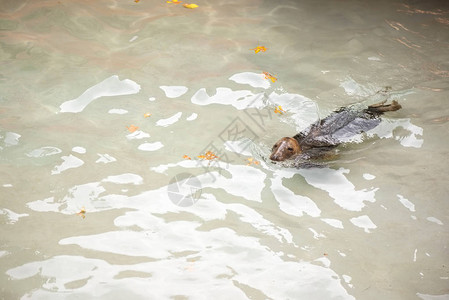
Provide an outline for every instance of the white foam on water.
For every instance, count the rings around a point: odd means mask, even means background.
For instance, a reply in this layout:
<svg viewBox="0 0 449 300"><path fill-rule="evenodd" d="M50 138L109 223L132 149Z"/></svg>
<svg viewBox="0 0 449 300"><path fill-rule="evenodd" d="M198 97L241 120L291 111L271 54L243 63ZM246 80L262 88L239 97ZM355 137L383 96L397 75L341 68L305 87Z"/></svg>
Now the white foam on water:
<svg viewBox="0 0 449 300"><path fill-rule="evenodd" d="M352 223L356 226L362 228L363 228L366 233L370 233L370 229L374 229L378 227L371 221L371 219L366 215L362 215L362 216L351 218L350 221Z"/></svg>
<svg viewBox="0 0 449 300"><path fill-rule="evenodd" d="M85 92L75 99L63 102L60 106L60 112L64 112L77 113L82 111L93 101L101 97L105 97L125 95L135 94L140 91L140 85L133 81L129 79L120 80L118 76L114 75L95 85L87 89Z"/></svg>
<svg viewBox="0 0 449 300"><path fill-rule="evenodd" d="M282 184L282 178L292 178L295 173L284 170L279 170L275 172L274 176L271 180L271 186L270 188L276 200L279 204L280 209L286 213L290 215L297 216L302 216L304 213L310 216L315 217L320 217L321 211L315 203L309 198L305 196L295 194L294 192L287 188Z"/></svg>
<svg viewBox="0 0 449 300"><path fill-rule="evenodd" d="M20 214L12 211L12 210L4 208L0 209L0 215L6 215L8 225L9 224L13 224L17 222L20 218L24 217L29 216L28 214L24 213L25 214Z"/></svg>
<svg viewBox="0 0 449 300"><path fill-rule="evenodd" d="M102 154L98 153L96 154L100 156L101 157L94 162L99 163L106 163L104 164L116 161L116 159L110 155L108 154Z"/></svg>
<svg viewBox="0 0 449 300"><path fill-rule="evenodd" d="M6 146L14 146L18 144L19 143L19 139L21 136L22 135L12 132L7 132L5 133L4 142Z"/></svg>
<svg viewBox="0 0 449 300"><path fill-rule="evenodd" d="M150 137L150 134L147 133L140 130L136 130L136 131L127 135L126 138L130 140L137 139L141 139Z"/></svg>
<svg viewBox="0 0 449 300"><path fill-rule="evenodd" d="M86 148L80 146L76 146L72 148L72 151L80 154L85 154L87 152Z"/></svg>
<svg viewBox="0 0 449 300"><path fill-rule="evenodd" d="M182 114L182 112L179 112L170 117L165 119L161 119L156 122L156 126L159 126L166 127L175 123L181 118Z"/></svg>
<svg viewBox="0 0 449 300"><path fill-rule="evenodd" d="M331 226L335 228L343 229L344 227L342 221L336 219L322 218L321 220Z"/></svg>
<svg viewBox="0 0 449 300"><path fill-rule="evenodd" d="M56 147L46 146L36 149L33 150L25 154L29 157L36 157L34 158L49 156L57 154L62 152L62 150Z"/></svg>
<svg viewBox="0 0 449 300"><path fill-rule="evenodd" d="M249 108L262 108L267 105L263 102L264 95L263 93L255 94L250 91L246 90L240 90L234 91L229 88L221 87L217 87L214 95L210 96L207 92L205 88L200 89L191 97L191 102L198 105L209 105L214 104L231 105L237 109L241 110Z"/></svg>
<svg viewBox="0 0 449 300"><path fill-rule="evenodd" d="M364 202L375 202L375 193L378 189L376 188L356 190L354 184L349 181L344 174L348 174L350 170L341 168L337 170L326 168L320 169L317 168L313 169L302 169L298 171L310 185L328 192L329 196L334 199L335 203L336 203L343 208L352 211L361 211L365 205Z"/></svg>
<svg viewBox="0 0 449 300"><path fill-rule="evenodd" d="M62 172L72 168L76 168L79 167L84 164L84 161L72 155L68 155L70 156L62 156L61 158L63 161L63 163L57 166L55 166L51 172L52 175L59 174Z"/></svg>
<svg viewBox="0 0 449 300"><path fill-rule="evenodd" d="M126 174L114 175L109 176L101 181L106 182L110 182L120 184L131 184L138 185L143 183L143 178L140 176L136 174L128 173L124 173Z"/></svg>
<svg viewBox="0 0 449 300"><path fill-rule="evenodd" d="M262 88L267 89L271 86L270 84L270 80L265 79L265 75L263 74L251 72L241 72L243 73L238 73L233 75L228 79L237 83L242 84L247 84L253 87L258 88Z"/></svg>
<svg viewBox="0 0 449 300"><path fill-rule="evenodd" d="M412 202L405 198L401 195L398 194L397 197L398 195L399 200L404 207L408 208L411 212L415 212L415 206Z"/></svg>
<svg viewBox="0 0 449 300"><path fill-rule="evenodd" d="M197 119L198 115L197 113L193 113L188 117L185 119L188 121L192 121L196 119Z"/></svg>
<svg viewBox="0 0 449 300"><path fill-rule="evenodd" d="M176 98L181 96L185 94L188 90L188 88L184 86L160 86L160 87L164 92L167 98Z"/></svg>
<svg viewBox="0 0 449 300"><path fill-rule="evenodd" d="M160 142L154 142L152 143L144 143L138 146L138 149L144 151L155 151L160 149L165 146Z"/></svg>
<svg viewBox="0 0 449 300"><path fill-rule="evenodd" d="M123 109L111 109L107 112L110 114L127 114L128 112L127 110Z"/></svg>

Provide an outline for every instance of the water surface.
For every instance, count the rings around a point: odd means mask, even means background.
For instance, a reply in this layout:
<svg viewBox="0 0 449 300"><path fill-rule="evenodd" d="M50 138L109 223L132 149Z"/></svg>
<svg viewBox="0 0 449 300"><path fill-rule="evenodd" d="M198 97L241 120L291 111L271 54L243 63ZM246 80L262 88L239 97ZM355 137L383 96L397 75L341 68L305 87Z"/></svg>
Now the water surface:
<svg viewBox="0 0 449 300"><path fill-rule="evenodd" d="M74 299L79 297L102 299L271 299L449 299L448 123L449 119L449 5L444 1L207 1L199 1L196 10L163 1L41 1L2 1L0 24L0 115L0 231L0 293L2 299ZM325 168L297 169L271 163L267 158L272 144L282 136L291 136L339 107L355 103L369 104L386 99L399 101L404 109L386 115L380 126L339 147L339 158ZM210 150L218 159L199 159ZM273 74L277 81L266 79L262 72ZM256 46L264 46L268 50L255 53ZM279 105L284 109L283 115L274 111Z"/></svg>

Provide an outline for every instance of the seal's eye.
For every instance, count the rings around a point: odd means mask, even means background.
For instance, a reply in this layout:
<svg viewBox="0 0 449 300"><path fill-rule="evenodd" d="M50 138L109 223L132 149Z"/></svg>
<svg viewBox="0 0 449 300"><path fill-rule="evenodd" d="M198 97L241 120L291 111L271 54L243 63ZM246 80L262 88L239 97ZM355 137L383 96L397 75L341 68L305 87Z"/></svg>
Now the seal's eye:
<svg viewBox="0 0 449 300"><path fill-rule="evenodd" d="M290 151L293 151L293 148L290 147L286 148Z"/></svg>
<svg viewBox="0 0 449 300"><path fill-rule="evenodd" d="M274 149L278 147L278 144L276 144L271 148Z"/></svg>

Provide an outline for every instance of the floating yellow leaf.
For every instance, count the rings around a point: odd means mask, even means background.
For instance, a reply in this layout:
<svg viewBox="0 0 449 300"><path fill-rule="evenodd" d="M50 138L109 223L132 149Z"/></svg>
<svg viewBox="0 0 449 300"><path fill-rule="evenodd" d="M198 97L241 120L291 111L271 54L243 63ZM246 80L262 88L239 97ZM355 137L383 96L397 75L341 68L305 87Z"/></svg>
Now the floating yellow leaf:
<svg viewBox="0 0 449 300"><path fill-rule="evenodd" d="M285 109L284 111L283 108L281 106L277 106L274 111L276 113L282 114L285 113Z"/></svg>
<svg viewBox="0 0 449 300"><path fill-rule="evenodd" d="M271 74L267 72L263 72L264 76L265 74L265 79L269 79L273 82L274 82L278 79L272 75Z"/></svg>
<svg viewBox="0 0 449 300"><path fill-rule="evenodd" d="M134 125L130 125L129 127L127 126L128 131L132 133L139 129L140 128Z"/></svg>
<svg viewBox="0 0 449 300"><path fill-rule="evenodd" d="M256 48L252 49L249 50L253 50L256 52L254 53L264 52L268 49L267 48L263 46L257 46Z"/></svg>
<svg viewBox="0 0 449 300"><path fill-rule="evenodd" d="M86 211L84 207L84 205L81 210L79 210L81 211L76 214L80 215L84 220Z"/></svg>
<svg viewBox="0 0 449 300"><path fill-rule="evenodd" d="M248 166L252 164L258 165L261 163L253 158L249 158L247 159L248 161L247 166L248 164Z"/></svg>
<svg viewBox="0 0 449 300"><path fill-rule="evenodd" d="M149 113L145 113L144 116L146 118L150 117L152 114Z"/></svg>
<svg viewBox="0 0 449 300"><path fill-rule="evenodd" d="M169 1L165 1L168 3L174 4L178 4L182 3L182 1L176 0L173 0Z"/></svg>
<svg viewBox="0 0 449 300"><path fill-rule="evenodd" d="M184 155L183 158L186 159L191 160L191 159L188 155Z"/></svg>
<svg viewBox="0 0 449 300"><path fill-rule="evenodd" d="M186 4L188 3L182 5L186 8L193 9L194 9L198 7L198 5L194 4Z"/></svg>
<svg viewBox="0 0 449 300"><path fill-rule="evenodd" d="M204 154L206 155L199 155L198 158L208 160L218 159L219 157L214 154L213 152L209 151L208 151Z"/></svg>

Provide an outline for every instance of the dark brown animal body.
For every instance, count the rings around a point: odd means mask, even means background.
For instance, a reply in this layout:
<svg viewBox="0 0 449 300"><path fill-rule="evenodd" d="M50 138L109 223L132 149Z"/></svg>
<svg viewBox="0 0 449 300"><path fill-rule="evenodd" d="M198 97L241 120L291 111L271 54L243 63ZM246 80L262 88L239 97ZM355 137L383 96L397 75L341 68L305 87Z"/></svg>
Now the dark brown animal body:
<svg viewBox="0 0 449 300"><path fill-rule="evenodd" d="M341 143L345 139L369 130L377 126L381 121L380 116L385 112L398 110L402 107L396 100L389 104L385 104L386 101L370 106L363 109L355 105L339 109L327 117L313 124L303 131L292 137L285 137L280 139L273 147L270 159L274 161L282 161L293 158L298 161L306 161L313 159L321 158Z"/></svg>

